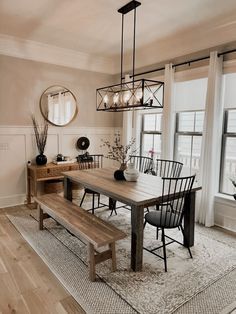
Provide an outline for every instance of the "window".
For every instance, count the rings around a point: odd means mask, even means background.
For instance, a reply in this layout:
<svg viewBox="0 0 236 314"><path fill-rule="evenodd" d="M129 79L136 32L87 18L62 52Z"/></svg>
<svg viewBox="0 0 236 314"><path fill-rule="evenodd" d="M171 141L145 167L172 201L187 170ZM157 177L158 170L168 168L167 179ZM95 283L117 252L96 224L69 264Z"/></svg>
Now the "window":
<svg viewBox="0 0 236 314"><path fill-rule="evenodd" d="M220 181L220 192L231 195L235 193L235 189L230 179L236 179L236 91L235 87L236 81L236 73L234 72L232 73L228 73L223 75L224 89L223 99L225 112L224 119L224 124L222 141L222 145Z"/></svg>
<svg viewBox="0 0 236 314"><path fill-rule="evenodd" d="M198 173L201 153L201 147L203 127L204 117L204 111L189 111L187 112L181 112L177 113L176 133L175 150L175 159L181 162L183 162L184 166L190 168L190 173L194 173L194 172Z"/></svg>
<svg viewBox="0 0 236 314"><path fill-rule="evenodd" d="M162 113L153 113L151 114L144 114L143 117L142 126L141 147L141 152L142 156L153 156L154 159L159 158L160 158L161 154L161 141L162 119Z"/></svg>
<svg viewBox="0 0 236 314"><path fill-rule="evenodd" d="M224 126L223 142L222 149L222 162L221 173L220 192L228 194L234 194L235 190L232 183L230 179L236 179L236 109L230 109L225 111Z"/></svg>

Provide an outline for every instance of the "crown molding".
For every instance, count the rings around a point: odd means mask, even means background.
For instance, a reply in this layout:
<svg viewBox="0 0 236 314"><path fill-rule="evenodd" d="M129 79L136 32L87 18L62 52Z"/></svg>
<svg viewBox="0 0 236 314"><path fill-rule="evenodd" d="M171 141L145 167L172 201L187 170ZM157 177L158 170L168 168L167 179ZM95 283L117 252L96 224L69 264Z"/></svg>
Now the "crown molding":
<svg viewBox="0 0 236 314"><path fill-rule="evenodd" d="M30 60L64 66L84 70L110 74L116 73L115 65L113 59L89 54L59 47L28 40L26 40L11 36L2 34L0 34L0 54Z"/></svg>

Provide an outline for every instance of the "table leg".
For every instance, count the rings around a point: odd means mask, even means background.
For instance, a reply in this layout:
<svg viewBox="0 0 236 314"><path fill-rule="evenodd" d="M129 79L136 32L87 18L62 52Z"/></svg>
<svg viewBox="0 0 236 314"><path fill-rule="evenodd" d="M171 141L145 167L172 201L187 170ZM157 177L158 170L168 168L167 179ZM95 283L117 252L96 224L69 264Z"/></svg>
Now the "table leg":
<svg viewBox="0 0 236 314"><path fill-rule="evenodd" d="M69 199L67 200L72 201L72 181L68 178L64 178L64 198Z"/></svg>
<svg viewBox="0 0 236 314"><path fill-rule="evenodd" d="M144 212L144 208L142 207L131 206L131 226L132 230L131 239L131 268L135 271L140 271L142 270L143 258L143 225L144 217L143 219Z"/></svg>
<svg viewBox="0 0 236 314"><path fill-rule="evenodd" d="M185 205L184 216L184 232L185 236L184 241L184 246L188 247L192 247L194 244L194 239L195 219L195 200L196 192L192 192L187 196L185 198L185 202L184 207Z"/></svg>
<svg viewBox="0 0 236 314"><path fill-rule="evenodd" d="M28 174L27 181L27 204L29 205L31 202L31 180L29 175Z"/></svg>

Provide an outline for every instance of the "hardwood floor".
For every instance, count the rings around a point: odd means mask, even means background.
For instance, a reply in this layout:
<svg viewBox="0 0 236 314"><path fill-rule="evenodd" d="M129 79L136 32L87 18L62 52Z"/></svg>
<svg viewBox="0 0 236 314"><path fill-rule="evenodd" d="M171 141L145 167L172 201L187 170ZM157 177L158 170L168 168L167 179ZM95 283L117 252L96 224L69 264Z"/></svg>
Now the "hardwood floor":
<svg viewBox="0 0 236 314"><path fill-rule="evenodd" d="M11 313L45 313L77 313L81 314L86 313L67 291L53 274L42 260L29 245L6 217L6 213L10 212L17 209L11 208L6 209L0 209L0 314Z"/></svg>

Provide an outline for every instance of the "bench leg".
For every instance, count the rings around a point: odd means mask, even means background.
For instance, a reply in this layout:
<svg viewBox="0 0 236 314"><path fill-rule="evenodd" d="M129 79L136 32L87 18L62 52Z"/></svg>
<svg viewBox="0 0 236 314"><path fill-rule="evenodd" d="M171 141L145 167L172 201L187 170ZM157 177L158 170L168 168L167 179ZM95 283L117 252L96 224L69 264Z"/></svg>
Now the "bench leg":
<svg viewBox="0 0 236 314"><path fill-rule="evenodd" d="M39 230L43 230L43 222L44 216L43 211L40 206L41 205L38 205L39 219Z"/></svg>
<svg viewBox="0 0 236 314"><path fill-rule="evenodd" d="M94 247L90 242L88 245L88 250L89 266L89 276L91 281L95 281L96 276L95 269L95 252Z"/></svg>
<svg viewBox="0 0 236 314"><path fill-rule="evenodd" d="M115 246L115 242L114 242L110 244L109 243L109 247L111 251L111 255L112 267L112 271L116 271L117 267L116 262L116 253Z"/></svg>

